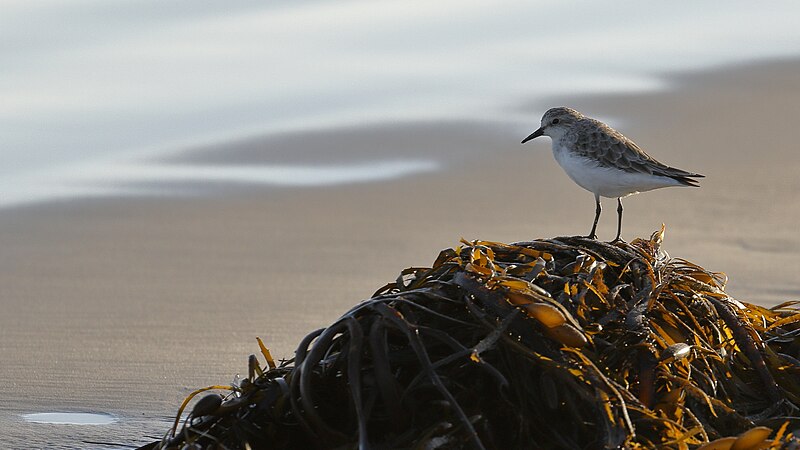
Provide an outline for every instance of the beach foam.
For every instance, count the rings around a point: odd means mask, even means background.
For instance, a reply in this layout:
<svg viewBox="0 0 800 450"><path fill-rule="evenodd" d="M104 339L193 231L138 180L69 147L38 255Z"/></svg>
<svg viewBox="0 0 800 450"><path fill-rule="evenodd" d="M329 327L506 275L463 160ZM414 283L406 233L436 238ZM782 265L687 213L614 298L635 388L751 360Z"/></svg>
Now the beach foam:
<svg viewBox="0 0 800 450"><path fill-rule="evenodd" d="M109 414L101 413L88 413L66 412L54 412L52 413L38 413L26 414L22 416L25 421L33 423L46 424L69 425L107 425L116 423L119 419Z"/></svg>

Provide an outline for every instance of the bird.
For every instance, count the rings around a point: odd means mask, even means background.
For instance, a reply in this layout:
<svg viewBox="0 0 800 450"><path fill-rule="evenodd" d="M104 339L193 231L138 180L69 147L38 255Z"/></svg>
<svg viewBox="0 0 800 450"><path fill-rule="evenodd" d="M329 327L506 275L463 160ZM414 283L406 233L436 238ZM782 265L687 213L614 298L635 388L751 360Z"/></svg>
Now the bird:
<svg viewBox="0 0 800 450"><path fill-rule="evenodd" d="M638 193L671 186L699 187L698 177L703 179L703 175L668 166L658 161L649 155L633 141L601 121L586 116L580 112L568 107L555 107L546 111L537 130L522 140L522 144L541 136L551 137L554 158L570 178L578 185L594 194L596 206L594 222L587 238L597 239L596 230L602 209L600 198L617 198L618 223L616 236L612 243L621 240L623 207L622 198Z"/></svg>

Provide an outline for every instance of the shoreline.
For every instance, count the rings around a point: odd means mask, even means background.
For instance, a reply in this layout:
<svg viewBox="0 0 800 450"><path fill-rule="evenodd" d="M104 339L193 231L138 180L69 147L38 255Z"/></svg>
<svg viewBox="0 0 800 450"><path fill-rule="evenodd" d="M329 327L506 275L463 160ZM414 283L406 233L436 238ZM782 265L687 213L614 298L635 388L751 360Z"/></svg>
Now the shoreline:
<svg viewBox="0 0 800 450"><path fill-rule="evenodd" d="M42 443L94 440L132 442L139 434L158 433L185 395L196 388L225 382L247 370L247 355L259 352L254 336L261 336L276 358L289 358L299 339L313 329L324 326L407 267L430 264L442 248L457 245L459 237L513 242L538 237L587 233L593 214L593 196L574 185L554 162L546 141L520 146L524 134L535 129L542 112L529 109L530 129L520 130L520 124L468 123L421 127L385 127L291 136L276 146L289 161L292 148L313 148L306 158L334 154L330 147L351 148L345 158L433 155L448 163L441 171L374 183L314 188L262 189L245 185L226 185L200 196L91 199L0 209L0 241L5 253L0 274L7 314L0 318L2 374L0 428L13 430L12 437ZM599 95L555 101L592 114L624 119L619 129L664 163L706 174L700 190L663 189L627 199L623 237L646 237L666 221L665 247L672 256L683 257L712 270L725 270L731 278L728 291L739 300L767 305L800 297L800 285L794 282L792 269L800 251L800 239L791 227L800 217L800 202L792 197L800 188L795 175L798 159L786 118L800 112L800 81L791 76L800 68L800 59L676 76L678 88L665 92ZM51 429L21 422L19 414L67 410L107 412L132 419L103 427ZM259 163L261 142L238 150L224 147L191 161ZM603 240L614 236L615 217L608 201L597 232Z"/></svg>

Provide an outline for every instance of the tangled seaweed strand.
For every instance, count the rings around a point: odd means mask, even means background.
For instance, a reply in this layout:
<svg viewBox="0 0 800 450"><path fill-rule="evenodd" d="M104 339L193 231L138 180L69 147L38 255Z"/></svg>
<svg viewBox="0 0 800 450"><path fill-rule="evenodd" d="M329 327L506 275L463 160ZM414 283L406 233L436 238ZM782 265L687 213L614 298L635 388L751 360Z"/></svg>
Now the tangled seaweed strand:
<svg viewBox="0 0 800 450"><path fill-rule="evenodd" d="M606 243L574 236L509 244L475 241L441 252L431 268L411 268L329 326L308 335L298 346L295 359L276 365L259 339L269 369L262 370L255 356L250 357L250 375L224 399L215 393L198 401L180 430L172 429L163 440L143 448L299 449L304 448L414 449L641 448L799 448L795 430L800 427L800 309L792 302L769 309L736 301L724 292L725 276L680 259L670 259L661 249L664 228L645 241Z"/></svg>

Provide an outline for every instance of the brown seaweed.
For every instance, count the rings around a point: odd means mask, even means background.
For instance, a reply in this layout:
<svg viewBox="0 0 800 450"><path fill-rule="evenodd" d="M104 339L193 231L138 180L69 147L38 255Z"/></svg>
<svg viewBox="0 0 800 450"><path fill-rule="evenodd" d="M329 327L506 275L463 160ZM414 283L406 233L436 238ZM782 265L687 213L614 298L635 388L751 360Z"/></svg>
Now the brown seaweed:
<svg viewBox="0 0 800 450"><path fill-rule="evenodd" d="M793 301L769 309L735 300L724 292L726 277L684 260L669 258L662 249L663 228L649 239L609 243L572 236L511 244L465 240L458 248L443 250L431 268L411 268L324 329L312 332L300 343L293 359L276 364L263 342L257 341L267 368L251 355L248 376L223 398L215 393L198 401L179 430L177 425L149 448L299 449L304 448L414 449L455 448L490 449L543 448L799 448L796 432L800 425L800 309Z"/></svg>

